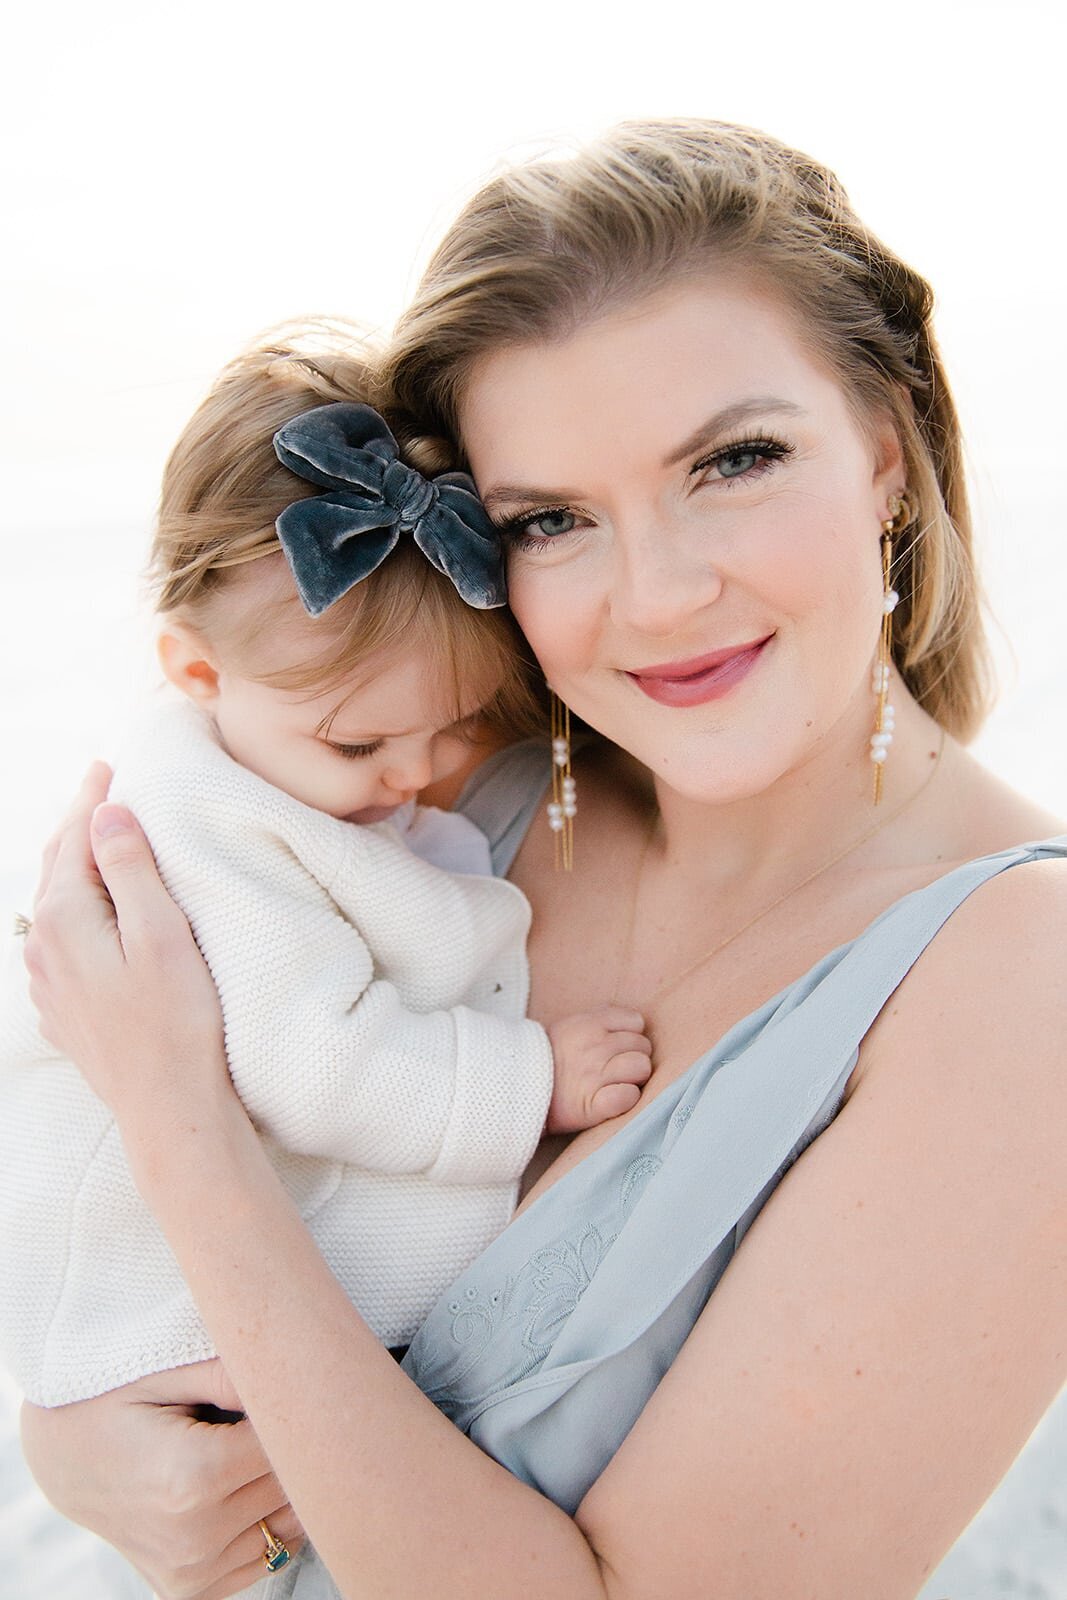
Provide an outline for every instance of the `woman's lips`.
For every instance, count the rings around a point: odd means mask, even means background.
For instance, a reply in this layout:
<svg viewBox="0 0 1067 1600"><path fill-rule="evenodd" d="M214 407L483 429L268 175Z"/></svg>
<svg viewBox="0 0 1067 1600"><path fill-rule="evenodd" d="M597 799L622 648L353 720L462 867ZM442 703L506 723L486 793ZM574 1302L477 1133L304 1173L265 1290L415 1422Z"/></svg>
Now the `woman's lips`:
<svg viewBox="0 0 1067 1600"><path fill-rule="evenodd" d="M700 705L724 696L749 673L774 635L770 634L759 639L710 653L701 657L657 665L626 674L650 698L661 704L680 707Z"/></svg>

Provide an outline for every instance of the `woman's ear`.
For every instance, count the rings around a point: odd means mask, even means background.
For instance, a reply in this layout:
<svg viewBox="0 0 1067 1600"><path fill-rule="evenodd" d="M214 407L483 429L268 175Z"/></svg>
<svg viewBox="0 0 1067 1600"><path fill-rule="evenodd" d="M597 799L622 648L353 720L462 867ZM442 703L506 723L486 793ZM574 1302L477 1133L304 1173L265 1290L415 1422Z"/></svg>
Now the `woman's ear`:
<svg viewBox="0 0 1067 1600"><path fill-rule="evenodd" d="M217 699L219 691L219 673L213 649L202 635L189 625L180 621L168 621L157 641L157 653L164 674L173 685L196 702L206 706Z"/></svg>
<svg viewBox="0 0 1067 1600"><path fill-rule="evenodd" d="M880 504L879 520L883 521L889 518L888 502L891 498L902 493L907 485L907 471L898 426L887 410L878 417L873 433L874 461L873 485Z"/></svg>

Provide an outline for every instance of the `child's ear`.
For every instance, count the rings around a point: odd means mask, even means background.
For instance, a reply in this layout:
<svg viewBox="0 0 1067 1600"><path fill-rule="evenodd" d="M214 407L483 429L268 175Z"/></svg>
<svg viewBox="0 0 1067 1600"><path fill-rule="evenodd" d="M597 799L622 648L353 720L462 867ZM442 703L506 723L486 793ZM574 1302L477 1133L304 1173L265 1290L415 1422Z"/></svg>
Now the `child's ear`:
<svg viewBox="0 0 1067 1600"><path fill-rule="evenodd" d="M217 698L219 690L219 674L213 649L205 638L188 624L180 621L171 621L166 624L157 641L157 653L163 672L172 684L193 700L205 705L209 704Z"/></svg>

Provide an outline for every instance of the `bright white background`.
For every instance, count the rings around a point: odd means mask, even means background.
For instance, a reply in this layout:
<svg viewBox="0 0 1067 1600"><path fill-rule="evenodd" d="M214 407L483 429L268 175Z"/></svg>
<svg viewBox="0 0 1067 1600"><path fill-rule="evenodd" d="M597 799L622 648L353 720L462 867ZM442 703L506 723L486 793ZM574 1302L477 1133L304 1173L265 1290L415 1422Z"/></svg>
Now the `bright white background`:
<svg viewBox="0 0 1067 1600"><path fill-rule="evenodd" d="M775 0L503 3L370 4L365 0L187 0L181 4L61 1L7 23L0 151L3 404L0 413L0 714L5 762L0 804L0 902L24 899L37 849L88 758L109 752L134 700L153 679L138 586L161 466L174 437L217 367L262 326L294 312L338 311L387 329L449 215L500 159L583 137L625 116L706 115L762 126L835 166L865 218L934 282L941 334L963 414L1005 692L980 751L1012 781L1067 814L1067 747L1063 738L1067 548L1061 467L1067 422L1062 272L1064 6L1057 0L900 0L884 7ZM1064 1592L1046 1575L1058 1488L1041 1536L953 1596ZM8 1590L0 1567L0 1595L59 1595L59 1582Z"/></svg>

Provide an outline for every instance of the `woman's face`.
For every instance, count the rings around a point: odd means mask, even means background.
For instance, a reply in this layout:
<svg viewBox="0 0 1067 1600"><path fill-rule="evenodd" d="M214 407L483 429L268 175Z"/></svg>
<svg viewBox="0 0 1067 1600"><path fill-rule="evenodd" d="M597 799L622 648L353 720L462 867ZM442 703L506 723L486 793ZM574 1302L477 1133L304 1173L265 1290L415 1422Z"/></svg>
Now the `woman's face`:
<svg viewBox="0 0 1067 1600"><path fill-rule="evenodd" d="M861 427L834 373L807 349L782 305L729 279L710 279L649 298L558 341L503 349L477 364L465 395L460 424L473 472L493 520L507 532L511 605L553 688L581 717L632 753L681 793L707 800L742 798L803 763L835 738L865 746L873 715L871 671L883 609L879 538L889 496L905 484L894 430Z"/></svg>

